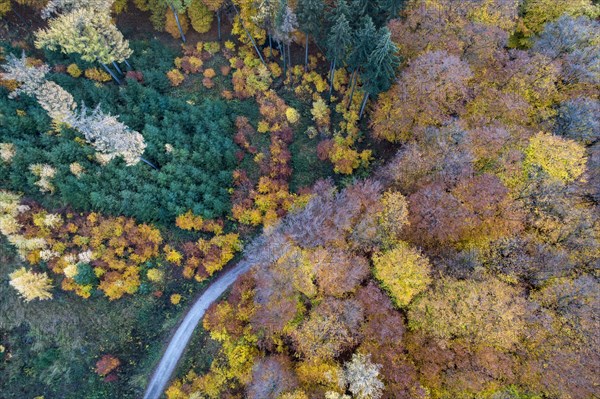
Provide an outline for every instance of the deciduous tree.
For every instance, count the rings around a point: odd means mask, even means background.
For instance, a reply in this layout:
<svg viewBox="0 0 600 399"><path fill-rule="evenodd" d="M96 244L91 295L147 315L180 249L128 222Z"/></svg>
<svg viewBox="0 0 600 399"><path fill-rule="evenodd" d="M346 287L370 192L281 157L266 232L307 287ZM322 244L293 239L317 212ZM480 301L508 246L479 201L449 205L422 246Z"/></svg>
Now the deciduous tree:
<svg viewBox="0 0 600 399"><path fill-rule="evenodd" d="M10 280L10 285L17 290L23 299L28 302L34 299L45 300L52 298L52 294L50 291L52 287L52 282L46 273L36 273L23 267L9 274Z"/></svg>

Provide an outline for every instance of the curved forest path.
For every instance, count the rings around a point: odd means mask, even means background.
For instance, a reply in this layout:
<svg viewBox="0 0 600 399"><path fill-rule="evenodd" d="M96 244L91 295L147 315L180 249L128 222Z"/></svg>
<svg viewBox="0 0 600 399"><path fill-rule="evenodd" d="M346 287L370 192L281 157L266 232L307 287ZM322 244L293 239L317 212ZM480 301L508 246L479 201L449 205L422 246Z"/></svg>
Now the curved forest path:
<svg viewBox="0 0 600 399"><path fill-rule="evenodd" d="M159 399L171 377L190 339L195 328L205 313L209 306L221 296L235 281L239 275L247 271L251 267L251 262L244 258L241 262L214 281L196 301L179 326L170 341L167 348L153 374L149 382L146 390L143 399Z"/></svg>

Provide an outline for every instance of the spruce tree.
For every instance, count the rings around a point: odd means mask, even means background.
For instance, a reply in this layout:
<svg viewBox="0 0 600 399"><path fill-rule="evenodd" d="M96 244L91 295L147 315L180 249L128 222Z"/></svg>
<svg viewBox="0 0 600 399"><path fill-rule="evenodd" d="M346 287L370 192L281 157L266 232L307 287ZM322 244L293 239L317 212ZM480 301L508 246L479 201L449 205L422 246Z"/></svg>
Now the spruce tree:
<svg viewBox="0 0 600 399"><path fill-rule="evenodd" d="M327 40L327 53L328 57L331 61L330 74L330 88L329 97L331 98L334 76L336 64L344 64L348 56L348 52L352 44L352 32L346 14L340 13L335 23L330 30Z"/></svg>
<svg viewBox="0 0 600 399"><path fill-rule="evenodd" d="M348 59L348 64L352 69L353 72L351 76L351 92L348 104L348 108L351 105L357 82L360 73L364 66L368 63L369 57L376 47L378 39L379 39L376 28L370 16L364 16L361 20L361 27L355 34L353 47Z"/></svg>
<svg viewBox="0 0 600 399"><path fill-rule="evenodd" d="M305 34L306 38L305 49L305 70L308 70L308 58L309 38L311 35L316 42L321 35L323 21L322 19L325 5L323 0L299 0L297 7L297 15L300 28Z"/></svg>
<svg viewBox="0 0 600 399"><path fill-rule="evenodd" d="M401 61L397 54L398 48L391 39L391 33L387 27L382 27L379 32L379 38L375 50L370 54L365 70L365 82L363 88L365 92L359 116L361 119L369 96L376 96L380 93L386 91L391 87L396 75L396 69Z"/></svg>

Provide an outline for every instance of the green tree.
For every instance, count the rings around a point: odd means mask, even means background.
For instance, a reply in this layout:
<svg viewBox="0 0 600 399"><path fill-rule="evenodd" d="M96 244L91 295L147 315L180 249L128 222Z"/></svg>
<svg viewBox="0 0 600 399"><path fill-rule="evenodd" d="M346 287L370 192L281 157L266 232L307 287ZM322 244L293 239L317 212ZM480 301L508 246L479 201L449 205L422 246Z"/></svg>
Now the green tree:
<svg viewBox="0 0 600 399"><path fill-rule="evenodd" d="M327 39L327 53L328 57L331 61L330 72L330 86L329 97L331 98L333 87L333 82L335 70L337 64L343 64L347 58L349 50L352 44L352 32L347 17L342 13L340 13L330 30Z"/></svg>
<svg viewBox="0 0 600 399"><path fill-rule="evenodd" d="M359 115L361 119L369 96L376 96L380 93L389 90L396 76L396 70L400 62L400 58L397 54L398 48L391 39L391 34L388 28L386 26L379 31L379 39L375 49L371 54L368 59L365 72L365 82L363 88L365 92Z"/></svg>
<svg viewBox="0 0 600 399"><path fill-rule="evenodd" d="M323 15L325 7L323 0L299 0L296 10L299 26L306 36L305 41L305 70L308 70L309 37L312 36L315 41L319 38L322 32L323 19Z"/></svg>
<svg viewBox="0 0 600 399"><path fill-rule="evenodd" d="M370 56L376 48L378 39L377 30L370 16L365 16L361 21L363 26L355 32L353 47L348 59L348 64L353 70L351 77L351 92L347 107L348 109L352 103L353 96L355 91L359 75L364 67L369 61Z"/></svg>

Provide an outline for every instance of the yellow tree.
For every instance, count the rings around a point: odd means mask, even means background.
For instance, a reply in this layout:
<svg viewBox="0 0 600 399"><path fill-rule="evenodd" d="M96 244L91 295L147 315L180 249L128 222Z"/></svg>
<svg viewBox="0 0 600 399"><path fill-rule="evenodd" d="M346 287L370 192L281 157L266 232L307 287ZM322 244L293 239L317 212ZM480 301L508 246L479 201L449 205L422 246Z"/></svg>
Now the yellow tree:
<svg viewBox="0 0 600 399"><path fill-rule="evenodd" d="M46 273L35 273L23 267L15 271L9 275L10 279L10 285L17 290L24 300L28 302L34 299L45 300L53 298L50 290L52 287L51 280Z"/></svg>
<svg viewBox="0 0 600 399"><path fill-rule="evenodd" d="M395 305L399 307L406 307L416 295L425 290L431 281L429 260L417 250L411 247L406 242L400 242L392 249L382 253L375 254L372 258L375 277L379 280L382 287L387 291Z"/></svg>

